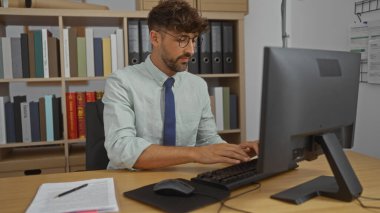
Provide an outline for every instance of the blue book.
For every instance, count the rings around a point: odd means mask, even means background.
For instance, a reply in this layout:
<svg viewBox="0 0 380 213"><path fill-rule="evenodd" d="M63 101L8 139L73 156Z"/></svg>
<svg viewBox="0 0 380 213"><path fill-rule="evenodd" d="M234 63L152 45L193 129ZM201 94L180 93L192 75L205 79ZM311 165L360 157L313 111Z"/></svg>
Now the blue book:
<svg viewBox="0 0 380 213"><path fill-rule="evenodd" d="M40 132L40 123L39 106L39 102L30 102L29 104L30 112L31 136L32 142L41 141Z"/></svg>
<svg viewBox="0 0 380 213"><path fill-rule="evenodd" d="M95 76L104 76L103 67L103 53L102 38L94 38L94 62Z"/></svg>
<svg viewBox="0 0 380 213"><path fill-rule="evenodd" d="M6 133L7 143L12 143L16 142L15 124L14 113L14 104L10 102L6 102L8 103L5 103L5 111L6 129Z"/></svg>
<svg viewBox="0 0 380 213"><path fill-rule="evenodd" d="M239 128L238 121L238 104L237 95L233 94L230 94L230 128L233 129L237 129Z"/></svg>
<svg viewBox="0 0 380 213"><path fill-rule="evenodd" d="M54 137L53 122L53 105L52 103L53 95L45 95L45 109L46 127L46 141L54 141Z"/></svg>

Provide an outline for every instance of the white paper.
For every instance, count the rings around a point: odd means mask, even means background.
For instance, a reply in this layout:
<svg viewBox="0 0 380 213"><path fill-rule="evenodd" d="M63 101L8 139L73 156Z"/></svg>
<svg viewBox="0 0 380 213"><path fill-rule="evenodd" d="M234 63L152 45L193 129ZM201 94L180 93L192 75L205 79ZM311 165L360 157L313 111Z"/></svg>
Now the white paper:
<svg viewBox="0 0 380 213"><path fill-rule="evenodd" d="M74 182L54 183L46 183L41 185L33 201L27 210L26 213L55 212L74 212L90 210L96 210L100 212L118 212L118 206L116 200L113 178L104 178L102 179L94 179ZM61 197L55 197L59 194L84 184L88 184L87 186Z"/></svg>

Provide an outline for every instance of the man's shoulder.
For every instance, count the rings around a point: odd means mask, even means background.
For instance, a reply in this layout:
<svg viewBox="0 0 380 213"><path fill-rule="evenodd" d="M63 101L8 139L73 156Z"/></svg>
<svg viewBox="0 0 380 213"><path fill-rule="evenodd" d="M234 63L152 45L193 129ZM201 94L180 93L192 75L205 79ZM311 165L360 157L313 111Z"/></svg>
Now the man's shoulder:
<svg viewBox="0 0 380 213"><path fill-rule="evenodd" d="M112 74L113 77L120 78L128 80L129 79L133 79L142 75L146 72L146 68L143 62L139 64L133 65L129 65L121 69L119 69L113 73Z"/></svg>

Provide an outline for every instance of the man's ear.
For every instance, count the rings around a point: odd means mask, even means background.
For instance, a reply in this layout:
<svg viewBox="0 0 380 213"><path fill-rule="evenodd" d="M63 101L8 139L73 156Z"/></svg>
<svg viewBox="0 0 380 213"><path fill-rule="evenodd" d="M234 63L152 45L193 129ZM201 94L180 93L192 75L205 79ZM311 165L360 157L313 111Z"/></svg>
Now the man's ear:
<svg viewBox="0 0 380 213"><path fill-rule="evenodd" d="M150 40L152 44L153 47L157 47L159 44L160 38L159 38L160 36L158 32L154 30L151 30L150 33Z"/></svg>

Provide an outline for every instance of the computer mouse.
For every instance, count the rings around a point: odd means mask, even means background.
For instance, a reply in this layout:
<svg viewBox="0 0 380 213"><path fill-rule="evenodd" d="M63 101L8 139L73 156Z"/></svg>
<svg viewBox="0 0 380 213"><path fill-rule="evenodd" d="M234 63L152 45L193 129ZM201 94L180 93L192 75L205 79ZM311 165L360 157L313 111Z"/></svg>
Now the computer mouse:
<svg viewBox="0 0 380 213"><path fill-rule="evenodd" d="M186 182L179 179L167 179L159 182L155 184L153 188L154 192L161 195L174 196L189 196L194 192L195 188Z"/></svg>

